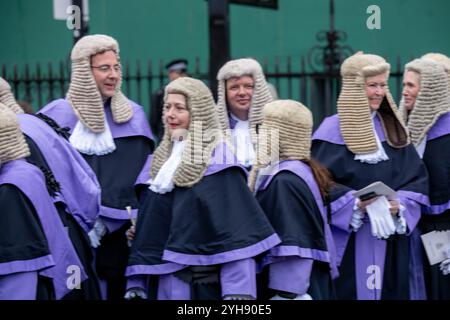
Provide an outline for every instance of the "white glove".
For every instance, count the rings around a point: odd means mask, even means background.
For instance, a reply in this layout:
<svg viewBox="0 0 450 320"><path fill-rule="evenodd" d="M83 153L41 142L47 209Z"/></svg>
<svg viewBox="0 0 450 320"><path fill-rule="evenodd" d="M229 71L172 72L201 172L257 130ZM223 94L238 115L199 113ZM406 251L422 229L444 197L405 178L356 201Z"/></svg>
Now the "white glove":
<svg viewBox="0 0 450 320"><path fill-rule="evenodd" d="M90 237L91 247L96 248L100 245L100 241L102 237L106 234L107 230L106 225L102 222L101 218L97 218L94 225L93 229L88 233L89 239Z"/></svg>
<svg viewBox="0 0 450 320"><path fill-rule="evenodd" d="M382 196L370 204L366 206L366 210L370 219L372 235L380 239L387 239L391 235L395 233L396 227L392 215L389 210L390 206L388 201L385 196Z"/></svg>
<svg viewBox="0 0 450 320"><path fill-rule="evenodd" d="M277 294L278 295L273 296L270 300L313 300L313 298L308 294L306 293L302 295L298 295L294 298L292 299L282 297Z"/></svg>
<svg viewBox="0 0 450 320"><path fill-rule="evenodd" d="M450 248L448 248L446 252L447 258L447 259L441 262L440 267L441 272L442 270L443 275L449 275L450 273Z"/></svg>
<svg viewBox="0 0 450 320"><path fill-rule="evenodd" d="M129 300L138 298L147 300L147 295L145 291L141 288L135 287L137 288L132 288L128 289L124 297L124 299Z"/></svg>
<svg viewBox="0 0 450 320"><path fill-rule="evenodd" d="M398 234L406 234L407 230L407 224L406 220L404 216L404 213L406 209L402 204L400 204L400 208L396 220L395 218L396 232Z"/></svg>

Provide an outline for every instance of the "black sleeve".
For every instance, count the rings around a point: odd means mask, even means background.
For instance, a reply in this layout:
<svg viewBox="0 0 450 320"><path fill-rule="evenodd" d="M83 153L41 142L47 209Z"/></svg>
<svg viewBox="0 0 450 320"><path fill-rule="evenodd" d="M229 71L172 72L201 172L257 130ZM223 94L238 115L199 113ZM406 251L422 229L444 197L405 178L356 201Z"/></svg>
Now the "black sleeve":
<svg viewBox="0 0 450 320"><path fill-rule="evenodd" d="M267 188L257 194L257 198L275 230L282 240L282 245L296 246L304 248L309 248L321 250L327 250L324 232L324 223L323 219L313 195L308 186L300 177L290 172L282 171L275 176Z"/></svg>
<svg viewBox="0 0 450 320"><path fill-rule="evenodd" d="M162 116L163 103L164 95L164 91L161 89L152 95L152 104L150 110L150 118L149 122L153 133L158 139L160 139L163 131Z"/></svg>
<svg viewBox="0 0 450 320"><path fill-rule="evenodd" d="M50 254L47 241L36 212L30 200L14 185L5 184L0 186L0 263L22 260L29 260Z"/></svg>
<svg viewBox="0 0 450 320"><path fill-rule="evenodd" d="M96 175L102 190L102 205L123 210L127 206L138 207L138 200L135 191L134 185L148 157L152 152L153 144L147 137L139 136L132 136L113 139L116 145L116 150L112 153L100 156L94 155L82 155Z"/></svg>
<svg viewBox="0 0 450 320"><path fill-rule="evenodd" d="M445 135L427 142L426 148L423 159L428 170L430 187L430 201L432 205L438 205L446 203L450 200L450 135Z"/></svg>

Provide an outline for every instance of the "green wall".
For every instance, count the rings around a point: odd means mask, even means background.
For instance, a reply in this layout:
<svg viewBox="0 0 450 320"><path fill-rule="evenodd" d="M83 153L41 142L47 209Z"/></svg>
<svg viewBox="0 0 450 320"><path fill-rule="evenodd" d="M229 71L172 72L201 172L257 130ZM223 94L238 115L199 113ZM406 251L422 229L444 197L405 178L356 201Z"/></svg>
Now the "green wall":
<svg viewBox="0 0 450 320"><path fill-rule="evenodd" d="M206 63L208 51L208 40L207 1L201 0L90 0L90 32L110 34L118 39L121 46L123 59L170 59L182 56L192 59L199 56ZM348 43L355 49L377 53L389 57L399 54L403 56L418 56L429 51L450 52L450 40L448 42L450 2L446 0L335 0L336 27L348 33ZM279 11L236 5L230 5L232 57L251 56L272 59L277 55L282 59L290 55L306 54L309 48L316 43L316 31L328 29L328 0L279 0ZM53 21L52 0L0 0L0 36L2 40L0 55L0 63L18 63L42 61L52 61L66 58L71 49L72 41L71 31L66 28L65 21ZM366 25L366 8L372 4L380 5L382 25L381 30L367 30Z"/></svg>
<svg viewBox="0 0 450 320"><path fill-rule="evenodd" d="M131 62L132 72L137 60L145 61L151 58L157 70L160 61L183 57L190 59L192 72L194 59L199 58L201 72L207 71L208 55L208 13L207 0L90 0L90 33L104 33L115 37L120 43L122 60ZM382 55L392 64L394 72L397 54L402 57L402 64L427 52L441 52L450 56L450 43L448 35L450 28L450 0L335 0L335 27L348 33L348 40L343 44L348 44L356 51L361 50ZM311 47L320 43L316 39L317 32L329 28L329 0L279 0L279 10L274 10L236 5L230 5L231 35L231 53L234 58L249 56L256 57L260 62L269 61L268 72L274 71L276 56L281 63L281 71L286 71L284 66L288 56L292 56L293 70L299 71L300 55L306 55ZM15 63L22 67L26 62L32 65L38 62L55 62L68 59L72 45L72 31L68 30L65 21L53 20L53 0L0 0L0 36L1 40L0 65L6 64L9 73ZM366 26L366 21L369 16L366 12L367 6L377 4L381 10L381 30L369 30ZM281 97L286 99L286 82L281 81ZM143 101L148 101L148 94L144 93ZM144 103L144 108L148 109L149 103ZM154 89L160 83L155 80ZM299 87L297 81L293 87Z"/></svg>

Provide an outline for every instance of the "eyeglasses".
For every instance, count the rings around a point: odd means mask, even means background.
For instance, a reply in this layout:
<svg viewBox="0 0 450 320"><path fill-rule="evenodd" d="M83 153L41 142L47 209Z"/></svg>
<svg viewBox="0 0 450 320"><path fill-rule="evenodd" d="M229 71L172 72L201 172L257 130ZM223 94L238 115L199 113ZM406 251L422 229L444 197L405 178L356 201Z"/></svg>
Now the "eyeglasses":
<svg viewBox="0 0 450 320"><path fill-rule="evenodd" d="M113 66L107 65L95 66L91 66L91 68L94 68L99 70L100 72L105 73L109 73L113 70L118 73L121 72L121 65L118 64Z"/></svg>

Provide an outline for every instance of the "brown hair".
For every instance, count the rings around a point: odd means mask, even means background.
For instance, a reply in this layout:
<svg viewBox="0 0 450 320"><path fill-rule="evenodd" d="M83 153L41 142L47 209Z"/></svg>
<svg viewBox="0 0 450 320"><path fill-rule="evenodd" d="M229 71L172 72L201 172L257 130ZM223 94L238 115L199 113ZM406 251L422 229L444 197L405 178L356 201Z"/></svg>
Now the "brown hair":
<svg viewBox="0 0 450 320"><path fill-rule="evenodd" d="M311 169L315 179L318 185L322 198L325 199L327 198L329 190L335 185L335 183L329 170L317 161L311 158L312 159L306 159L300 160L304 163L308 165Z"/></svg>

